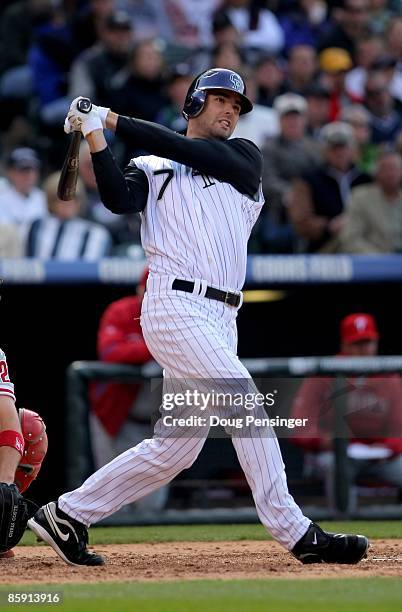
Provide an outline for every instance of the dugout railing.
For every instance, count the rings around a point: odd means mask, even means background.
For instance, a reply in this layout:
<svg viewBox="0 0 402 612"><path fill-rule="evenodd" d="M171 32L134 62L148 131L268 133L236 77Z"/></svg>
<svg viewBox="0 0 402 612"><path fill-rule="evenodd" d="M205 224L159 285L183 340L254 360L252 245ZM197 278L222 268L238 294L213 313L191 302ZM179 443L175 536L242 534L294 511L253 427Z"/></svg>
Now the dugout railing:
<svg viewBox="0 0 402 612"><path fill-rule="evenodd" d="M376 357L309 357L242 359L243 363L254 378L301 378L309 376L333 376L332 403L335 414L333 437L335 460L334 497L335 509L309 508L309 514L313 519L334 517L343 518L402 518L402 505L360 510L354 510L352 516L348 510L350 490L347 453L348 437L345 421L347 394L342 392L347 377L376 375L402 372L402 356L380 356ZM152 362L141 367L121 364L110 364L94 361L76 361L69 366L66 373L66 483L68 491L77 487L89 476L93 469L89 430L89 409L88 386L91 381L130 383L140 383L146 380L160 378L162 374L160 367ZM167 511L150 516L122 514L109 522L145 524L179 522L238 522L256 520L257 516L253 509L238 509L231 511L227 508L201 511L190 510L186 513Z"/></svg>

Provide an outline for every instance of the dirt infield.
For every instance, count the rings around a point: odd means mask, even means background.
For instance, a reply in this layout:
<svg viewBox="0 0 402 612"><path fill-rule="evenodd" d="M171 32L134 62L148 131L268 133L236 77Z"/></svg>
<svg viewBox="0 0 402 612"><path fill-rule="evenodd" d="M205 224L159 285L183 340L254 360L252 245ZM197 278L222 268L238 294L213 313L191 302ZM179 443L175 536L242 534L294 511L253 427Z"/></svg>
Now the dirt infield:
<svg viewBox="0 0 402 612"><path fill-rule="evenodd" d="M140 544L100 545L96 549L107 558L107 565L99 568L77 567L68 566L47 546L26 547L20 546L15 549L15 559L0 561L0 584L68 583L75 582L188 580L205 578L218 579L247 578L325 578L336 578L354 576L402 576L402 540L375 540L370 547L368 558L356 566L319 565L303 566L289 555L276 543L268 541L212 542L195 542Z"/></svg>

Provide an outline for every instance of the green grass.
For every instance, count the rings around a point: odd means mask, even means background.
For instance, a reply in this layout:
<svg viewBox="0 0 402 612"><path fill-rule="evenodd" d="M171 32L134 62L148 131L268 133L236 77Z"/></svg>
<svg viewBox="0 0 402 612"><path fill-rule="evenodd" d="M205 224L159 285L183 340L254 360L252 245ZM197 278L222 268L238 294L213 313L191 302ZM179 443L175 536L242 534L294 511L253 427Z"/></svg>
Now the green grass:
<svg viewBox="0 0 402 612"><path fill-rule="evenodd" d="M250 612L268 610L274 612L341 612L354 612L359 609L368 612L395 612L401 609L402 591L401 579L381 577L374 580L369 578L358 579L286 580L234 580L229 582L212 580L167 583L114 583L91 585L65 585L59 589L63 597L63 603L56 606L51 605L41 606L46 610L98 612L120 611L151 612L229 612ZM7 592L14 590L0 587L2 610L15 610L16 606L5 605ZM53 586L41 585L40 590L49 592L57 589ZM24 592L39 590L33 587L29 589L21 587Z"/></svg>
<svg viewBox="0 0 402 612"><path fill-rule="evenodd" d="M91 544L108 544L154 542L201 541L220 541L263 540L270 539L269 535L261 525L255 524L236 525L194 525L172 526L122 527L95 527L90 530L90 538ZM402 538L402 523L398 521L349 521L347 522L323 522L319 524L326 530L337 532L360 533L372 539L381 538ZM23 545L32 545L36 543L36 538L32 532L27 531L21 543Z"/></svg>

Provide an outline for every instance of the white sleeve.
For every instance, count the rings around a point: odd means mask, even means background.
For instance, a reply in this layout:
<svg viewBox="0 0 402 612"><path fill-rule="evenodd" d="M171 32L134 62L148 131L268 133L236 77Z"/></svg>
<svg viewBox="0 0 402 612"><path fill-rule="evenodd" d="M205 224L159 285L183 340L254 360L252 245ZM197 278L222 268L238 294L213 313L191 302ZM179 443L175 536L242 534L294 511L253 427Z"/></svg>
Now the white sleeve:
<svg viewBox="0 0 402 612"><path fill-rule="evenodd" d="M8 368L5 354L0 348L0 395L4 395L10 397L15 402L14 387L9 378Z"/></svg>

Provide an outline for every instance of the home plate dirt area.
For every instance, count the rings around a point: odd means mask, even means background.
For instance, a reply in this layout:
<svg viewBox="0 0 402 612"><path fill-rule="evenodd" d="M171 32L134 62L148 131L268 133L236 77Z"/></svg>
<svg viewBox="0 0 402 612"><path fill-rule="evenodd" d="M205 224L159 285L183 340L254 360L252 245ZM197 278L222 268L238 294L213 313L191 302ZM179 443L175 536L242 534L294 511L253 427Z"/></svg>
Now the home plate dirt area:
<svg viewBox="0 0 402 612"><path fill-rule="evenodd" d="M96 568L67 566L49 546L20 546L15 549L15 558L0 562L0 584L22 584L92 582L157 581L206 579L275 578L327 578L385 576L402 576L402 540L386 539L372 541L367 558L355 566L322 564L306 566L301 564L275 542L269 541L205 542L153 543L106 545L97 545L95 550L105 556L107 565Z"/></svg>

